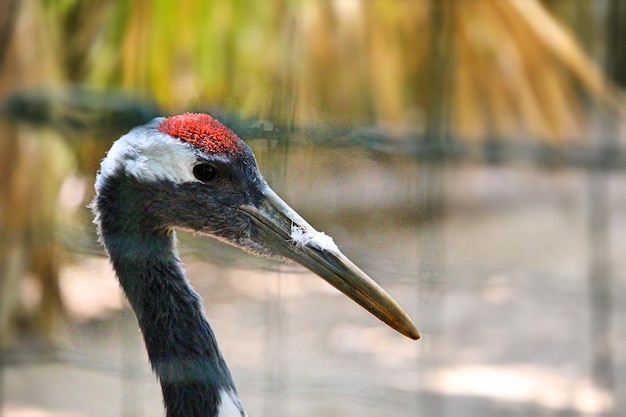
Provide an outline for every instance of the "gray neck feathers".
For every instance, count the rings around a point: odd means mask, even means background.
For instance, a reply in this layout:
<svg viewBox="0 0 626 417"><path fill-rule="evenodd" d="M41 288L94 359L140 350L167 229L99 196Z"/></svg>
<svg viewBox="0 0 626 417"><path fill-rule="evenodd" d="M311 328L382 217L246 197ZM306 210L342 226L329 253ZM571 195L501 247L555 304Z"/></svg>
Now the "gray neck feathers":
<svg viewBox="0 0 626 417"><path fill-rule="evenodd" d="M103 180L94 203L94 209L101 238L108 252L121 285L138 319L152 366L159 378L161 384L168 417L188 416L213 417L218 415L221 390L236 392L230 373L218 348L215 336L202 311L201 299L190 286L182 270L175 247L175 236L172 230L153 227L136 201L146 201L144 187L124 175Z"/></svg>

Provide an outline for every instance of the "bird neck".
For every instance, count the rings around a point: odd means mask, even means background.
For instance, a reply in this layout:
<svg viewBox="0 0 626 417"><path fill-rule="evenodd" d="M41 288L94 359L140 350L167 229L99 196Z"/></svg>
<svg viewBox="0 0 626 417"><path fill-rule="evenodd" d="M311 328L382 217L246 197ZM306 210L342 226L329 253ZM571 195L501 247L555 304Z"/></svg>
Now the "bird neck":
<svg viewBox="0 0 626 417"><path fill-rule="evenodd" d="M231 415L244 415L228 368L218 348L215 336L203 313L201 299L191 287L184 275L175 247L175 233L171 230L144 230L140 225L145 223L132 216L127 217L114 213L116 204L99 204L106 196L100 195L96 200L101 237L108 251L120 283L137 317L153 369L158 376L162 389L167 417L218 417L224 415L220 410L226 401L230 401L229 405L242 412ZM126 225L119 220L125 218L135 219Z"/></svg>

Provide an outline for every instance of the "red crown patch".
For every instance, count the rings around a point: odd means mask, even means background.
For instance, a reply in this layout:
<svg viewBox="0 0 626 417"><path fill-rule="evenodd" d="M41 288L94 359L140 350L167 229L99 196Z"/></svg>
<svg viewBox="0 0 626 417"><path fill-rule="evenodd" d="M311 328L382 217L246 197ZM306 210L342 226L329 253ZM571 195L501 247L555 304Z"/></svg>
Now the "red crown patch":
<svg viewBox="0 0 626 417"><path fill-rule="evenodd" d="M158 129L161 132L180 139L209 153L217 153L232 154L242 150L242 145L240 140L235 133L222 124L216 119L207 114L195 113L187 113L170 117L165 119L159 124Z"/></svg>

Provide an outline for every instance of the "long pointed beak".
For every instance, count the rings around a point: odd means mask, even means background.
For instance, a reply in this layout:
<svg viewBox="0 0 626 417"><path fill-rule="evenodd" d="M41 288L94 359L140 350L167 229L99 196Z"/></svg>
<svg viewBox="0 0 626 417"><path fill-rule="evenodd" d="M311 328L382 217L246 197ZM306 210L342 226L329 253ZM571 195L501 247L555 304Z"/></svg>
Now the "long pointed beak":
<svg viewBox="0 0 626 417"><path fill-rule="evenodd" d="M292 209L277 195L267 185L262 191L264 198L258 206L246 205L238 208L248 214L257 227L258 234L257 238L264 246L269 247L278 255L289 259L307 268L324 279L340 291L398 332L414 340L420 337L418 330L410 318L389 294L345 256L340 251L329 236L317 231Z"/></svg>

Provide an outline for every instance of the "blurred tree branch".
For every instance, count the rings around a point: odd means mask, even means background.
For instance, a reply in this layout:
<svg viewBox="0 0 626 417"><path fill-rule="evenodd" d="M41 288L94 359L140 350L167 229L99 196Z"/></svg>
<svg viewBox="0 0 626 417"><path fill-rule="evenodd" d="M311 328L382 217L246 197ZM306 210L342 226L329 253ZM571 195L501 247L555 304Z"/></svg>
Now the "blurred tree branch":
<svg viewBox="0 0 626 417"><path fill-rule="evenodd" d="M14 27L19 6L18 0L7 0L0 4L0 71L4 67L4 63L10 43L14 31Z"/></svg>
<svg viewBox="0 0 626 417"><path fill-rule="evenodd" d="M626 87L626 42L623 41L626 39L626 2L618 0L613 0L610 2L607 25L607 61L606 65L609 76L622 88Z"/></svg>
<svg viewBox="0 0 626 417"><path fill-rule="evenodd" d="M257 139L309 143L332 147L358 146L382 154L402 155L422 161L448 159L460 162L474 162L497 164L525 161L545 167L575 167L593 169L621 170L626 169L626 150L615 139L599 146L583 143L551 144L522 141L503 141L496 137L488 138L479 143L470 143L452 134L448 134L445 141L433 141L430 132L419 129L411 131L395 132L376 127L365 127L335 126L331 124L317 124L305 126L293 126L266 119L246 118L239 113L229 111L224 108L197 106L187 111L209 112L224 122L245 140L252 141ZM117 92L91 90L72 87L65 89L30 89L15 92L0 103L0 115L13 122L41 128L50 128L62 133L65 138L77 144L87 140L102 141L104 147L133 127L165 114L153 101Z"/></svg>

